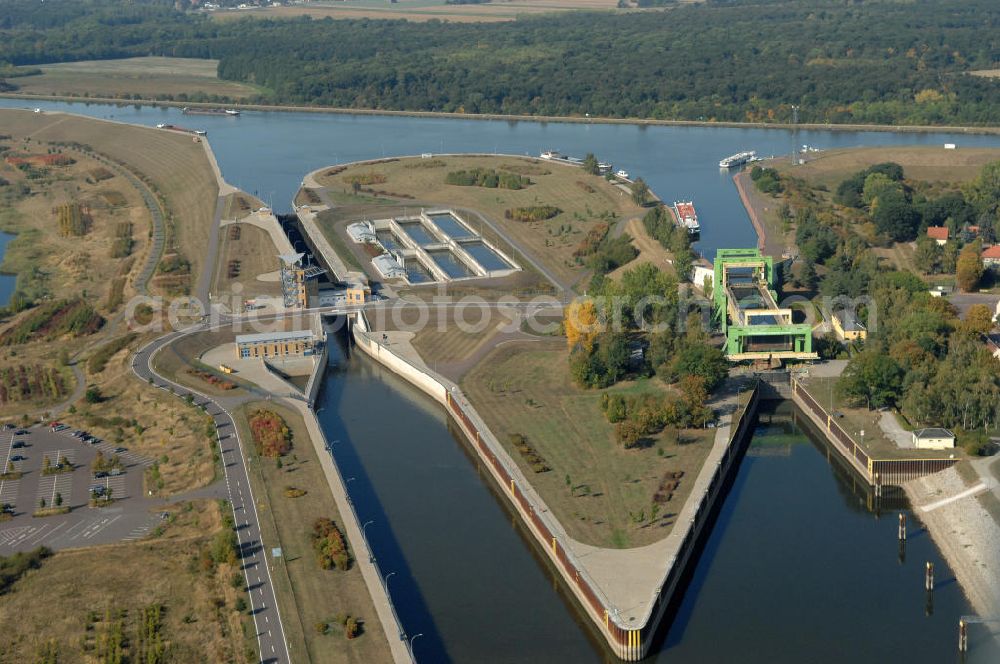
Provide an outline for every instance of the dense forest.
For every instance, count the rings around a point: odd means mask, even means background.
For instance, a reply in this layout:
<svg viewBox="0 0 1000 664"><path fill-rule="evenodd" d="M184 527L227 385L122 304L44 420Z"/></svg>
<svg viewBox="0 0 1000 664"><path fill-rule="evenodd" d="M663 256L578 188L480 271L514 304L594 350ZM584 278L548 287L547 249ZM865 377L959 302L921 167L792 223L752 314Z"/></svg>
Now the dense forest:
<svg viewBox="0 0 1000 664"><path fill-rule="evenodd" d="M1000 161L984 165L978 176L964 184L910 180L901 165L889 162L872 165L845 178L831 191L765 167L753 170L758 188L781 192L782 214L794 236L800 258L797 273L787 273L785 287L820 295L830 307L855 306L868 331L867 339L844 350L832 332L817 341L817 351L825 358L849 354L851 359L837 387L855 406L898 408L913 425L944 426L954 430L967 450L976 454L988 448L988 440L1000 427L998 364L981 340L993 327L994 307L973 303L962 318L947 298L933 296L925 279L937 281L934 275L954 275L954 284L964 292L995 283L997 272L983 266L981 248L994 242L1000 229ZM874 248L897 246L913 256L894 267ZM928 226L948 228L948 241L943 247L926 235Z"/></svg>
<svg viewBox="0 0 1000 664"><path fill-rule="evenodd" d="M997 68L1000 61L1000 5L993 0L851 0L719 0L661 10L561 14L485 24L362 20L260 19L219 22L199 14L179 12L162 0L127 3L111 0L7 0L0 15L0 62L22 65L71 60L154 55L218 58L221 78L261 85L270 92L257 101L362 108L499 113L735 121L790 121L794 104L803 123L1000 124L1000 81L966 73Z"/></svg>

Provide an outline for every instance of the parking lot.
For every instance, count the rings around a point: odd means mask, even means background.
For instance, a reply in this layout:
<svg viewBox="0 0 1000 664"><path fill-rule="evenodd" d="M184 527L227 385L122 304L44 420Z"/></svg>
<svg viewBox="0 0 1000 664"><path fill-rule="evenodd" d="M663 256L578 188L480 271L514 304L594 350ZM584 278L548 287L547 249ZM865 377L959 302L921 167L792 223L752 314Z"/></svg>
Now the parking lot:
<svg viewBox="0 0 1000 664"><path fill-rule="evenodd" d="M0 523L0 556L42 545L55 549L99 544L141 538L160 521L160 516L152 511L155 501L143 496L143 471L153 461L126 450L117 451L116 445L106 442L92 444L72 435L71 429L56 432L47 426L37 426L27 429L0 429L0 460L5 471L13 470L23 475L18 479L0 479L0 503L10 505L13 518ZM96 478L91 466L100 450L108 460L117 453L122 463L120 469ZM91 492L95 490L112 496L114 503L106 507L89 507ZM47 508L58 507L70 508L68 513L41 517L32 514L43 506ZM57 468L61 463L72 467L71 471L45 474L44 468Z"/></svg>

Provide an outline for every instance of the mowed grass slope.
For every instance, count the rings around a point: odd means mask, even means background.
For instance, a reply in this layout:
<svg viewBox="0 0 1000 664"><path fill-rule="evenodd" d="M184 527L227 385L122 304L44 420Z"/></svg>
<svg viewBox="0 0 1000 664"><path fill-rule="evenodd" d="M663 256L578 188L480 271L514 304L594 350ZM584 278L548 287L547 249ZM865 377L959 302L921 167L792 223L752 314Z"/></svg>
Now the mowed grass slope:
<svg viewBox="0 0 1000 664"><path fill-rule="evenodd" d="M571 383L566 350L534 351L530 344L511 344L497 349L466 376L461 386L476 409L572 537L590 545L623 548L642 546L667 536L712 443L714 430L679 432L669 429L653 437L649 447L626 450L615 444L613 426L606 421L600 405L602 392L630 394L666 392L667 387L653 379L621 384L607 390L584 390ZM658 508L656 519L652 518L653 496L666 472L681 471L685 474L671 500ZM535 474L510 440L511 433L525 435L529 443L543 458L552 471Z"/></svg>
<svg viewBox="0 0 1000 664"><path fill-rule="evenodd" d="M162 99L183 94L191 95L196 94L213 95L233 99L243 99L260 93L261 89L241 83L222 80L217 77L218 60L151 56L145 57L107 60L70 62L39 65L42 74L17 78L18 92L29 94L121 98L137 95L144 99Z"/></svg>
<svg viewBox="0 0 1000 664"><path fill-rule="evenodd" d="M269 233L255 226L244 223L222 226L219 256L215 269L214 285L212 292L223 297L233 297L232 306L238 306L241 300L261 295L281 296L281 286L279 281L259 281L257 275L278 271L280 267L276 249ZM231 273L230 268L234 261L238 262L239 274ZM238 234L231 229L238 228Z"/></svg>
<svg viewBox="0 0 1000 664"><path fill-rule="evenodd" d="M642 209L635 205L628 195L601 177L590 175L577 167L526 157L458 156L427 159L413 158L353 165L341 172L320 174L316 179L333 192L351 193L351 177L373 174L386 181L365 187L390 197L395 196L413 206L416 213L418 206L434 206L469 209L484 215L533 257L551 271L556 278L570 284L577 282L588 270L575 262L573 253L588 231L602 222L600 216L605 213L615 214L615 220L642 215ZM533 184L519 190L450 185L445 180L448 172L481 168L513 172L530 178ZM548 205L558 207L563 212L545 221L525 223L505 219L505 211L512 208ZM484 224L473 214L465 214L475 231Z"/></svg>
<svg viewBox="0 0 1000 664"><path fill-rule="evenodd" d="M205 254L219 190L216 177L202 144L194 142L191 136L177 133L56 113L39 114L18 110L3 110L0 114L5 133L27 135L48 142L74 142L88 145L150 179L167 206L167 219L172 218L173 238L177 248L191 264L192 281L196 281L198 273L206 258ZM168 241L167 252L172 250Z"/></svg>
<svg viewBox="0 0 1000 664"><path fill-rule="evenodd" d="M445 331L441 331L433 324L423 328L416 333L411 342L413 346L428 365L434 367L437 362L448 363L463 360L469 357L494 337L497 333L496 326L491 326L477 334L461 330L457 325L449 325Z"/></svg>

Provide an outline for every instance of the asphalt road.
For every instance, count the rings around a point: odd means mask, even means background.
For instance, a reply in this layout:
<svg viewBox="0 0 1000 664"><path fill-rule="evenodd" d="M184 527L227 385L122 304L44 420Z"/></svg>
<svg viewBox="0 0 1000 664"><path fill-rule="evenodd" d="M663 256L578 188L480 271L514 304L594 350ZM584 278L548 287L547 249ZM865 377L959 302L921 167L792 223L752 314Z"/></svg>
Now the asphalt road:
<svg viewBox="0 0 1000 664"><path fill-rule="evenodd" d="M155 352L185 332L179 332L159 338L138 351L133 357L132 370L144 381L152 381L155 386L166 390L172 387L177 397L184 398L190 393L198 405L203 405L216 424L223 467L238 538L243 569L246 580L262 663L284 663L291 662L267 562L270 552L265 550L240 438L232 417L219 403L207 396L161 377L152 370L151 359Z"/></svg>

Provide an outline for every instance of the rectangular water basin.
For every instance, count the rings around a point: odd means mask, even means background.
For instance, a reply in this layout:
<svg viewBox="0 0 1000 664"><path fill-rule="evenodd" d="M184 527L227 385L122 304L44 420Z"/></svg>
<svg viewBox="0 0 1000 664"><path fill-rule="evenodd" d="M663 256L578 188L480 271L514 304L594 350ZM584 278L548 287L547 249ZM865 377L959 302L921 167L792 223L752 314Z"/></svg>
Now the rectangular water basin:
<svg viewBox="0 0 1000 664"><path fill-rule="evenodd" d="M451 279L473 276L475 273L467 266L454 254L448 249L428 251L428 255Z"/></svg>
<svg viewBox="0 0 1000 664"><path fill-rule="evenodd" d="M472 242L464 243L461 245L482 267L488 271L511 269L514 267L494 250L483 242L478 240Z"/></svg>
<svg viewBox="0 0 1000 664"><path fill-rule="evenodd" d="M376 230L376 237L385 250L392 251L401 248L401 244L391 230L385 229L385 230Z"/></svg>
<svg viewBox="0 0 1000 664"><path fill-rule="evenodd" d="M414 242L418 245L424 246L441 242L432 235L430 231L419 221L413 222L403 222L399 224L402 229L410 238Z"/></svg>
<svg viewBox="0 0 1000 664"><path fill-rule="evenodd" d="M406 260L405 267L408 281L414 284L421 283L425 283L433 281L433 277L427 268L414 258Z"/></svg>
<svg viewBox="0 0 1000 664"><path fill-rule="evenodd" d="M428 215L429 217L440 230L450 238L459 239L463 238L474 237L474 233L450 213L442 213Z"/></svg>

